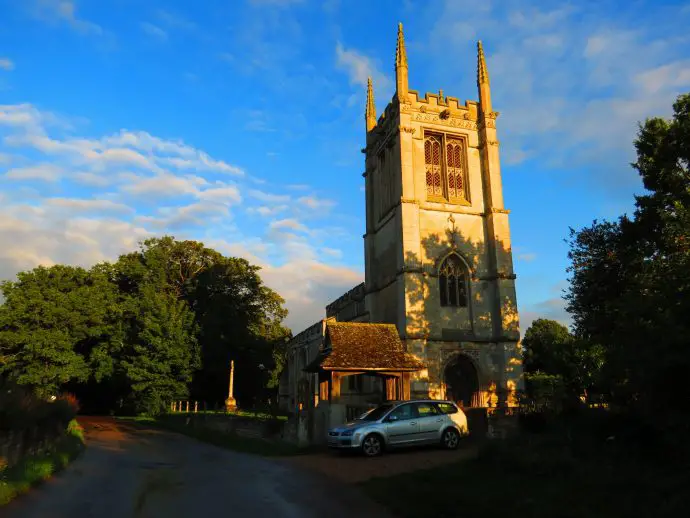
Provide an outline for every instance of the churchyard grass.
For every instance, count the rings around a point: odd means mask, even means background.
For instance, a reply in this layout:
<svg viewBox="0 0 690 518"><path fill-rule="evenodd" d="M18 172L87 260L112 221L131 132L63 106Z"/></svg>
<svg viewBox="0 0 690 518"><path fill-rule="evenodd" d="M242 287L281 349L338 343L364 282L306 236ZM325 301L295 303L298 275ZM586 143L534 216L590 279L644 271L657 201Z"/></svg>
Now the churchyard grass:
<svg viewBox="0 0 690 518"><path fill-rule="evenodd" d="M583 456L574 454L557 441L543 438L529 441L519 439L485 445L477 458L436 468L383 478L374 478L359 485L373 499L385 505L401 518L424 516L442 518L462 516L466 518L507 515L513 518L593 518L675 517L685 515L690 504L690 495L687 491L690 475L686 469L671 468L659 459L653 461L605 455Z"/></svg>
<svg viewBox="0 0 690 518"><path fill-rule="evenodd" d="M53 475L63 469L83 451L85 444L82 430L75 420L71 420L65 435L59 439L51 449L40 454L26 456L15 465L8 468L0 468L0 506L7 504L17 496L27 492L31 487L48 479Z"/></svg>

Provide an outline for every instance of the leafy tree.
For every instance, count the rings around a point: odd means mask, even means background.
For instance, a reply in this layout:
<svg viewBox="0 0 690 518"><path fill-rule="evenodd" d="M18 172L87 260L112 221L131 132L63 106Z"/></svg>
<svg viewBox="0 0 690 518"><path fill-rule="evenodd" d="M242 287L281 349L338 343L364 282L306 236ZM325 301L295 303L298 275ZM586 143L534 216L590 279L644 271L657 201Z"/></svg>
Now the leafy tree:
<svg viewBox="0 0 690 518"><path fill-rule="evenodd" d="M604 370L612 402L646 419L676 438L684 437L690 429L690 401L685 396L684 377L690 367L690 350L686 345L690 329L690 234L690 95L682 95L674 102L672 120L653 118L641 125L635 144L637 159L633 166L639 172L647 193L636 197L636 208L633 217L622 216L617 222L598 222L578 232L570 231L571 285L567 297L569 311L574 315L575 333L579 338L604 346Z"/></svg>
<svg viewBox="0 0 690 518"><path fill-rule="evenodd" d="M226 397L230 359L235 360L236 368L235 385L238 400L242 404L251 405L267 384L266 373L275 368L273 349L289 332L281 324L287 313L283 306L284 300L276 293L264 285L259 273L260 268L240 258L228 258L196 241L177 241L171 236L146 240L139 251L122 256L116 265L118 284L123 292L135 293L143 286L151 284L185 302L194 313L202 361L201 368L196 374L191 388L194 398L211 401L221 401Z"/></svg>
<svg viewBox="0 0 690 518"><path fill-rule="evenodd" d="M281 367L281 348L289 331L281 324L287 313L282 298L263 284L257 267L242 259L226 257L196 241L179 241L167 236L144 241L139 251L121 256L115 264L100 264L89 270L65 266L37 269L19 274L17 282L6 282L1 286L6 302L0 306L0 376L34 388L45 396L62 388L75 392L89 411L113 409L118 401L140 412L157 413L173 399L187 397L192 389L195 399L220 402L226 397L229 360L236 360L236 395L241 404L253 404L267 397L266 387Z"/></svg>
<svg viewBox="0 0 690 518"><path fill-rule="evenodd" d="M565 326L556 321L547 319L536 319L525 333L522 343L524 350L524 365L525 371L530 372L540 371L561 376L569 370L572 359L572 347L573 337Z"/></svg>
<svg viewBox="0 0 690 518"><path fill-rule="evenodd" d="M19 273L17 282L4 282L1 289L5 298L4 304L0 306L0 355L3 361L0 365L0 370L18 383L31 386L43 394L54 394L62 386L72 381L85 382L90 379L100 380L114 371L113 353L121 339L120 319L121 315L117 292L109 281L107 266L97 266L90 272L81 268L57 265L49 268L40 267L28 272Z"/></svg>
<svg viewBox="0 0 690 518"><path fill-rule="evenodd" d="M572 402L577 401L579 397L597 389L603 361L603 352L601 347L579 339L572 335L565 326L554 320L536 319L526 332L522 342L524 353L524 364L528 388L535 388L544 379L549 388L558 384L554 377L558 378L563 386L564 394Z"/></svg>
<svg viewBox="0 0 690 518"><path fill-rule="evenodd" d="M154 284L144 286L136 296L129 299L127 303L126 319L127 321L126 344L122 353L119 368L127 381L130 389L128 400L137 412L155 415L165 410L171 400L188 397L188 386L195 371L200 365L194 316L185 303L171 294L159 291Z"/></svg>

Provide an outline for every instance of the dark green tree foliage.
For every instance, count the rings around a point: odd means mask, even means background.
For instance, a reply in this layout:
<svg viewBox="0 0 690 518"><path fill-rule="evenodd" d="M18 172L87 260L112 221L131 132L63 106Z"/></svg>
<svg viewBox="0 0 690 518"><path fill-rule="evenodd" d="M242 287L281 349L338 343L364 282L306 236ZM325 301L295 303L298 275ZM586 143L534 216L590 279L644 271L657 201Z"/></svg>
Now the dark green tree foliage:
<svg viewBox="0 0 690 518"><path fill-rule="evenodd" d="M271 373L276 367L272 351L290 332L281 325L288 312L283 308L284 299L263 284L257 267L240 258L227 258L195 241L176 241L170 237L146 240L139 251L121 257L117 264L119 287L125 292L136 293L145 285L152 284L185 302L194 314L198 332L202 368L195 374L191 389L193 398L213 402L222 402L227 395L230 359L236 364L235 389L238 402L246 406L254 404L262 395Z"/></svg>
<svg viewBox="0 0 690 518"><path fill-rule="evenodd" d="M159 412L173 399L191 397L212 402L222 402L227 394L229 360L234 359L236 366L236 396L241 404L250 405L266 398L266 385L279 375L281 353L288 330L281 325L286 313L283 299L263 284L257 267L242 259L225 257L197 242L165 238L145 240L139 251L121 256L115 264L100 264L89 270L64 266L41 268L19 274L17 282L7 282L1 285L5 301L0 307L0 376L33 388L44 395L61 390L74 391L88 411L129 410L151 413Z"/></svg>
<svg viewBox="0 0 690 518"><path fill-rule="evenodd" d="M522 343L524 351L524 365L527 387L533 397L540 391L539 399L545 399L544 391L550 391L558 398L564 397L570 404L577 403L581 396L587 396L597 389L603 363L603 351L601 347L579 339L572 335L565 326L553 320L536 319L526 331Z"/></svg>
<svg viewBox="0 0 690 518"><path fill-rule="evenodd" d="M119 367L128 384L128 401L137 413L157 414L164 410L171 400L185 398L189 395L188 386L192 379L193 374L200 366L200 357L197 342L197 331L193 314L185 302L151 284L143 286L136 297L130 297L125 304L126 340L121 355Z"/></svg>
<svg viewBox="0 0 690 518"><path fill-rule="evenodd" d="M683 95L675 102L673 120L650 119L641 125L635 145L638 159L633 165L640 174L647 193L636 198L636 208L633 217L622 216L617 222L597 222L578 232L571 231L571 285L567 298L569 311L574 315L575 333L579 338L604 346L604 377L612 403L633 412L675 438L685 437L690 429L690 404L685 378L690 367L690 349L687 344L690 333L690 112L690 95Z"/></svg>
<svg viewBox="0 0 690 518"><path fill-rule="evenodd" d="M121 339L121 312L115 287L109 280L107 267L98 266L89 271L79 268L58 265L49 268L41 267L19 274L17 282L6 282L1 285L5 301L0 308L0 370L21 384L34 386L44 395L53 394L61 387L70 382L87 382L90 378L99 381L113 373L114 354Z"/></svg>

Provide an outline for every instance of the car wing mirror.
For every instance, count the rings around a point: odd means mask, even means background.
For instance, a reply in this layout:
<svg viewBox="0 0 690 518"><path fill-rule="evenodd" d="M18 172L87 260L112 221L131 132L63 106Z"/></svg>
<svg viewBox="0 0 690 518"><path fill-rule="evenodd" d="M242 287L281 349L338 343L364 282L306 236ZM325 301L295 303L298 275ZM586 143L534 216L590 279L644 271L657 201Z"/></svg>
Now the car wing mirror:
<svg viewBox="0 0 690 518"><path fill-rule="evenodd" d="M386 419L387 422L394 422L398 420L398 417L393 415L394 416L388 416Z"/></svg>

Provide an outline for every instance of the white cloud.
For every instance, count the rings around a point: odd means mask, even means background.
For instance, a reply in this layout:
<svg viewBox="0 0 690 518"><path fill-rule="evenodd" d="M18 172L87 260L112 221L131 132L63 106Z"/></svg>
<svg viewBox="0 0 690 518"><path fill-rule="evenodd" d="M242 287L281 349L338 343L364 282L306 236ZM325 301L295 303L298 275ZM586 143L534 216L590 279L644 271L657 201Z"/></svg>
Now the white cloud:
<svg viewBox="0 0 690 518"><path fill-rule="evenodd" d="M13 70L15 65L14 64L9 58L0 57L0 69L2 70L9 71Z"/></svg>
<svg viewBox="0 0 690 518"><path fill-rule="evenodd" d="M523 336L525 331L529 328L534 320L541 318L554 320L568 327L572 325L572 316L566 311L565 307L566 303L562 297L554 297L528 307L520 312L520 325Z"/></svg>
<svg viewBox="0 0 690 518"><path fill-rule="evenodd" d="M195 30L198 26L189 20L178 14L168 10L160 9L156 11L156 16L166 27L190 31Z"/></svg>
<svg viewBox="0 0 690 518"><path fill-rule="evenodd" d="M266 206L252 207L246 210L250 213L255 213L265 217L271 216L287 210L290 207L286 205L275 205L270 207Z"/></svg>
<svg viewBox="0 0 690 518"><path fill-rule="evenodd" d="M256 180L240 169L178 140L165 139L143 132L125 130L101 137L77 136L69 121L28 104L0 106L0 158L15 166L0 177L4 183L0 214L0 279L13 278L16 273L40 265L62 263L89 266L99 261L116 259L119 254L135 250L140 239L155 235L172 234L184 239L198 239L226 254L239 255L262 267L261 274L267 284L285 298L290 314L287 323L297 331L323 316L325 304L361 281L362 273L349 268L329 265L329 261L340 260L342 252L333 246L336 234L321 228L309 228L296 216L327 208L333 202L304 195L295 200L277 186L275 194L248 187ZM261 203L246 210L267 217L235 222L235 216L246 217L244 212L231 212L246 196ZM290 192L311 191L309 185L295 185ZM233 183L218 181L218 174L233 176ZM276 220L276 214L286 214L284 218Z"/></svg>
<svg viewBox="0 0 690 518"><path fill-rule="evenodd" d="M268 120L268 116L266 112L262 110L249 110L246 116L247 121L245 125L245 130L256 132L275 132L276 130L270 124Z"/></svg>
<svg viewBox="0 0 690 518"><path fill-rule="evenodd" d="M159 195L171 196L190 195L197 196L200 192L199 187L207 184L207 181L201 177L189 175L185 176L179 176L166 173L148 177L142 177L134 174L124 175L131 181L122 188L128 193L141 196Z"/></svg>
<svg viewBox="0 0 690 518"><path fill-rule="evenodd" d="M252 189L247 193L252 197L266 203L284 203L290 200L290 195L282 195L267 193L256 189Z"/></svg>
<svg viewBox="0 0 690 518"><path fill-rule="evenodd" d="M136 221L142 224L146 224L158 229L165 231L184 229L191 227L203 227L210 224L216 224L230 217L230 213L227 207L223 204L203 202L198 202L183 206L163 207L158 210L156 215L150 216L140 216L136 218Z"/></svg>
<svg viewBox="0 0 690 518"><path fill-rule="evenodd" d="M673 90L690 86L690 60L681 60L638 73L633 80L648 94L655 94L662 90Z"/></svg>
<svg viewBox="0 0 690 518"><path fill-rule="evenodd" d="M439 10L428 41L424 44L429 68L447 81L453 81L477 95L474 83L475 65L452 71L447 70L447 52L463 56L472 63L476 55L475 41L482 38L489 68L494 107L502 113L498 123L504 161L508 166L547 155L551 157L547 166L588 175L587 181L615 189L616 196L629 196L639 185L637 174L628 167L634 152L632 144L638 122L650 116L668 116L674 98L688 88L687 30L675 8L644 11L639 5L634 14L647 17L647 23L631 23L632 16L616 17L601 4L535 4L520 0L507 0L500 4L485 2L482 9L467 9L459 2L447 0ZM602 170L617 171L613 174L600 174ZM655 30L664 25L664 31Z"/></svg>
<svg viewBox="0 0 690 518"><path fill-rule="evenodd" d="M308 233L309 229L303 224L294 219L290 218L285 219L277 220L271 222L269 226L270 230L280 231L287 230L292 230L297 232Z"/></svg>
<svg viewBox="0 0 690 518"><path fill-rule="evenodd" d="M56 182L64 172L62 168L53 164L45 163L31 166L13 168L8 170L5 175L6 178L14 180L41 180L49 182Z"/></svg>
<svg viewBox="0 0 690 518"><path fill-rule="evenodd" d="M355 84L366 87L368 77L371 77L374 84L375 89L381 91L387 91L390 81L387 76L379 70L372 59L361 53L353 49L347 49L339 42L336 43L336 63L339 68L344 69L347 73L351 84Z"/></svg>
<svg viewBox="0 0 690 518"><path fill-rule="evenodd" d="M167 41L168 37L167 32L158 26L154 24L147 22L141 22L140 26L144 33L151 37L160 41Z"/></svg>
<svg viewBox="0 0 690 518"><path fill-rule="evenodd" d="M327 210L333 207L335 204L334 200L322 199L311 196L304 196L299 198L298 198L297 202L301 205L310 209L315 210Z"/></svg>
<svg viewBox="0 0 690 518"><path fill-rule="evenodd" d="M65 23L78 32L85 34L102 35L104 30L98 24L78 17L76 12L77 10L76 2L69 0L33 0L33 11L34 15L50 23Z"/></svg>
<svg viewBox="0 0 690 518"><path fill-rule="evenodd" d="M242 200L238 187L233 185L221 185L223 186L209 188L198 193L198 197L202 200L214 201L214 202L226 204L239 204Z"/></svg>
<svg viewBox="0 0 690 518"><path fill-rule="evenodd" d="M327 247L322 247L321 250L322 253L329 256L334 258L339 259L341 258L343 254L341 250Z"/></svg>
<svg viewBox="0 0 690 518"><path fill-rule="evenodd" d="M67 126L67 122L52 114L40 111L28 103L18 105L0 105L0 126L10 126L14 132L3 139L5 144L17 148L28 147L55 158L60 158L75 167L86 168L86 172L99 173L115 167L130 167L157 174L164 174L167 168L172 167L181 172L212 173L227 174L240 177L244 175L244 171L238 167L211 157L206 153L177 140L168 140L155 137L145 132L134 132L123 129L118 133L98 139L69 137L65 138L53 138L48 130Z"/></svg>
<svg viewBox="0 0 690 518"><path fill-rule="evenodd" d="M93 211L100 212L120 212L129 213L134 212L134 209L124 204L114 202L110 200L102 199L89 199L67 198L49 198L45 200L45 204L49 206L65 208L75 212L89 212Z"/></svg>

